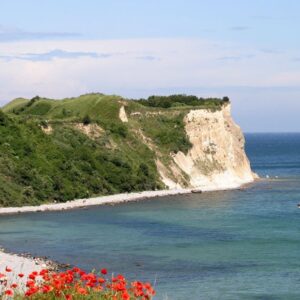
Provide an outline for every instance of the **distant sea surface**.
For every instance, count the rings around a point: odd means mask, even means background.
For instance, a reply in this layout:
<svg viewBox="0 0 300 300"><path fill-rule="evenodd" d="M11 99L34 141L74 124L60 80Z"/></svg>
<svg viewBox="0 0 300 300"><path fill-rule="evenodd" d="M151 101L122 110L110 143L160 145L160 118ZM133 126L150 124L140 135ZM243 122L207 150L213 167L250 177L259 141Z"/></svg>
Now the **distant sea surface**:
<svg viewBox="0 0 300 300"><path fill-rule="evenodd" d="M263 177L277 178L259 182L241 190L165 197L114 206L93 207L89 209L47 213L39 213L0 217L0 244L14 252L25 252L78 266L87 270L105 267L111 272L124 274L130 279L138 279L150 281L154 284L158 293L156 299L269 299L300 299L300 209L296 208L300 200L300 134L246 134L246 149L254 171Z"/></svg>

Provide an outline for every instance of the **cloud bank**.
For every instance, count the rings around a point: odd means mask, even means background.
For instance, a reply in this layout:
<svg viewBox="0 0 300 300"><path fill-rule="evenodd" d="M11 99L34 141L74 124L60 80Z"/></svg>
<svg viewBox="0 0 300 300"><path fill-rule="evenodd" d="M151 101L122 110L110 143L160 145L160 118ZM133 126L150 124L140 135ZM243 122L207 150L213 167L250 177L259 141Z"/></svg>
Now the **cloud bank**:
<svg viewBox="0 0 300 300"><path fill-rule="evenodd" d="M30 98L38 94L50 98L59 98L75 96L90 92L114 93L129 97L144 97L154 94L187 93L194 93L200 96L230 96L237 104L233 106L240 111L236 118L248 132L256 125L249 125L249 118L256 119L259 115L261 120L256 122L269 131L279 126L278 120L272 119L272 115L268 118L269 126L266 121L253 107L263 107L264 112L268 111L275 116L279 114L271 107L277 107L284 102L291 101L290 105L282 106L281 113L287 107L295 107L292 112L299 111L300 107L297 103L300 97L300 73L298 61L299 53L290 53L269 49L265 51L251 47L200 39L159 39L87 40L23 41L12 41L0 43L0 106L19 96ZM278 104L272 105L264 99L271 99ZM285 99L284 94L289 95L294 99ZM268 103L267 107L261 103Z"/></svg>
<svg viewBox="0 0 300 300"><path fill-rule="evenodd" d="M123 40L82 40L7 42L1 44L0 53L0 101L3 103L15 97L22 96L30 97L36 94L44 95L50 97L62 97L92 91L99 91L110 92L126 90L137 90L141 88L153 90L161 88L184 87L203 87L254 86L291 86L300 85L300 71L295 68L291 57L297 57L297 53L290 57L285 53L278 53L274 56L257 49L229 44L224 45L214 41L194 39L125 39ZM280 65L285 65L285 69L281 69Z"/></svg>

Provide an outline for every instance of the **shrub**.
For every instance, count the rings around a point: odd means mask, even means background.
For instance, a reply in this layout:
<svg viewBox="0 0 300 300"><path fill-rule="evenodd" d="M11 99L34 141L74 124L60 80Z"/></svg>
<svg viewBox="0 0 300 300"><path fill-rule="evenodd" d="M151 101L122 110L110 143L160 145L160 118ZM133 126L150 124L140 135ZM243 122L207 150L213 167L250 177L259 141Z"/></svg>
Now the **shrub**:
<svg viewBox="0 0 300 300"><path fill-rule="evenodd" d="M32 98L26 105L28 107L32 106L36 101L40 100L40 97L38 96L36 96Z"/></svg>
<svg viewBox="0 0 300 300"><path fill-rule="evenodd" d="M89 125L91 123L91 119L89 115L85 115L82 120L82 123L85 125Z"/></svg>
<svg viewBox="0 0 300 300"><path fill-rule="evenodd" d="M187 105L190 106L202 106L209 107L211 106L220 107L222 106L224 102L229 102L229 98L227 97L223 97L223 99L219 98L201 98L203 97L198 98L197 96L181 94L177 94L179 95L161 96L151 96L147 98L149 99L141 99L136 101L144 106L165 108L185 106Z"/></svg>
<svg viewBox="0 0 300 300"><path fill-rule="evenodd" d="M128 133L128 129L127 128L124 124L117 124L113 123L109 128L112 133L124 138L126 137Z"/></svg>
<svg viewBox="0 0 300 300"><path fill-rule="evenodd" d="M3 111L1 109L0 112L0 126L3 126L7 124L7 117Z"/></svg>

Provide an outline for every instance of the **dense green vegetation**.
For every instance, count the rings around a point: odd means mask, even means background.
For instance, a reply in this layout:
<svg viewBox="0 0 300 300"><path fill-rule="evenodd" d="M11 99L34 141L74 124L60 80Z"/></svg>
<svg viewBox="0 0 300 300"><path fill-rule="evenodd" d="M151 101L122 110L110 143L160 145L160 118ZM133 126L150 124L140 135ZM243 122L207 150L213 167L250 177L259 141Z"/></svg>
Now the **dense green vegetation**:
<svg viewBox="0 0 300 300"><path fill-rule="evenodd" d="M141 99L137 101L139 103L145 106L152 107L170 108L170 107L193 106L202 106L206 108L212 108L217 109L221 107L224 103L229 102L229 97L217 98L204 98L191 95L178 94L180 95L160 96L151 96L146 99Z"/></svg>
<svg viewBox="0 0 300 300"><path fill-rule="evenodd" d="M183 121L184 115L183 113L172 114L156 115L152 115L147 118L140 119L140 125L144 132L146 136L151 138L151 139L160 149L163 153L164 151L167 156L171 152L177 153L179 151L186 153L190 149L191 145L186 135Z"/></svg>
<svg viewBox="0 0 300 300"><path fill-rule="evenodd" d="M118 96L108 96L101 94L89 94L74 98L64 99L59 101L43 98L37 96L30 100L20 98L13 101L0 110L0 206L17 206L27 204L37 204L54 201L62 202L73 199L124 192L159 189L164 187L159 177L156 167L155 160L158 149L161 157L167 161L170 152L182 151L186 153L191 146L185 132L183 119L187 108L201 102L200 107L215 108L226 100L205 100L206 105L192 96L151 97L149 100L127 101ZM87 134L77 126L79 124L84 127L93 126L99 131L95 136ZM119 109L124 105L130 122L124 123L119 119ZM141 136L140 132L155 145L156 150L150 147ZM164 108L170 100L173 108L182 104L182 107L169 109ZM130 114L135 112L136 116Z"/></svg>
<svg viewBox="0 0 300 300"><path fill-rule="evenodd" d="M0 112L0 201L0 205L8 205L35 204L52 200L63 201L95 195L144 190L149 190L159 188L158 180L152 152L144 145L135 140L130 142L122 141L116 149L109 149L109 138L116 140L125 138L115 133L108 134L96 141L66 125L56 125L51 135L44 134L37 123L33 121L20 122L9 118Z"/></svg>

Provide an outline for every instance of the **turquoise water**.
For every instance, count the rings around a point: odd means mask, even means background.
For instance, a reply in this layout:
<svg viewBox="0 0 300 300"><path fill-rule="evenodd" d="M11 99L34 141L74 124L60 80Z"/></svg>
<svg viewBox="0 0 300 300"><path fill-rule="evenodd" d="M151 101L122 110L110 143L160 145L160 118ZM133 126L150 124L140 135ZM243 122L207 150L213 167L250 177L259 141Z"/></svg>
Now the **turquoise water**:
<svg viewBox="0 0 300 300"><path fill-rule="evenodd" d="M300 299L300 210L296 207L300 200L300 134L251 134L246 136L248 153L254 170L262 176L279 176L278 180L259 182L244 190L166 197L115 206L105 206L81 210L0 217L0 244L12 251L26 252L79 266L89 270L95 267L106 267L112 272L120 272L132 279L137 278L154 282L158 293L157 299Z"/></svg>

